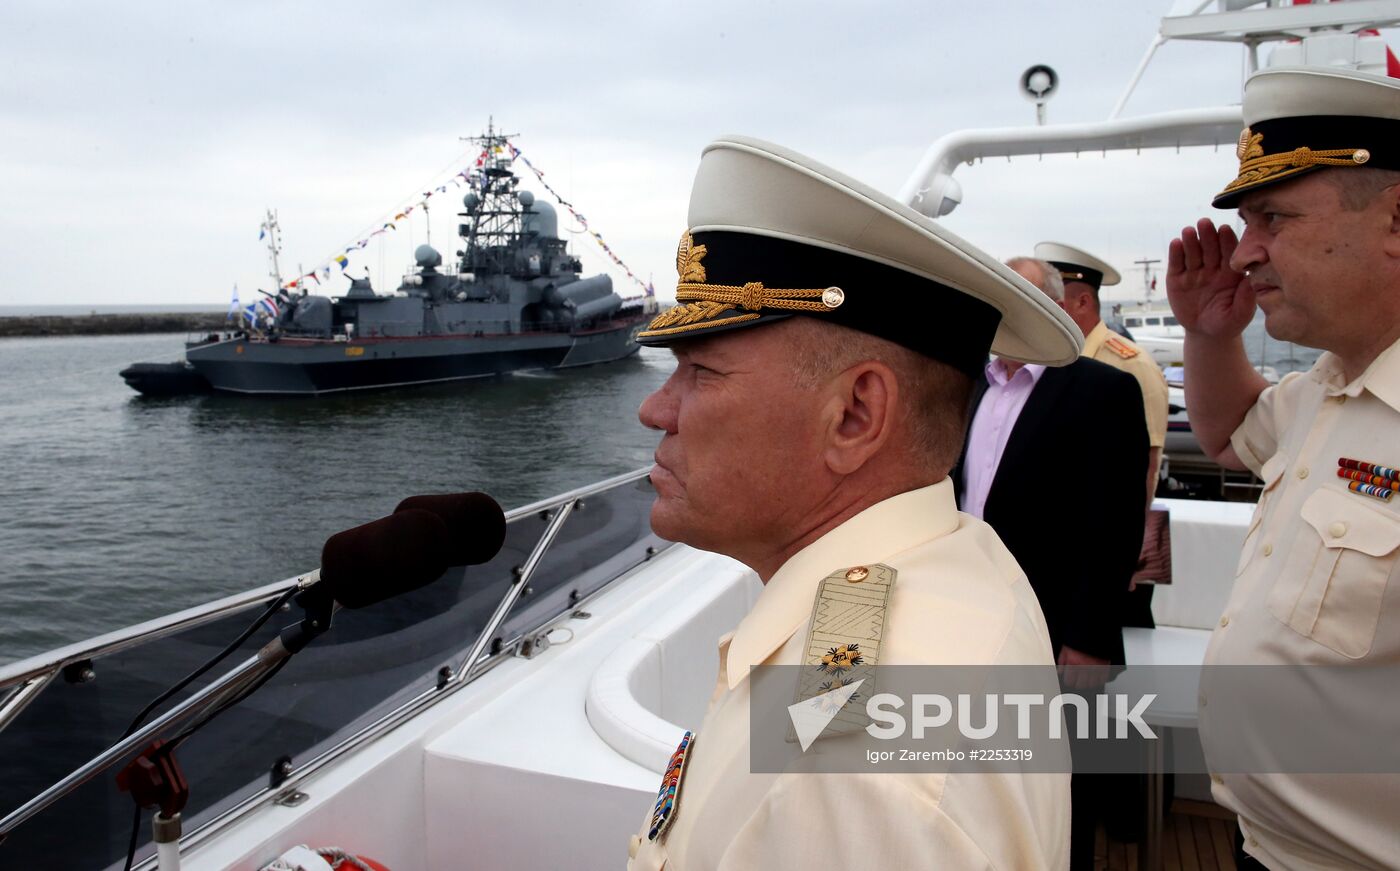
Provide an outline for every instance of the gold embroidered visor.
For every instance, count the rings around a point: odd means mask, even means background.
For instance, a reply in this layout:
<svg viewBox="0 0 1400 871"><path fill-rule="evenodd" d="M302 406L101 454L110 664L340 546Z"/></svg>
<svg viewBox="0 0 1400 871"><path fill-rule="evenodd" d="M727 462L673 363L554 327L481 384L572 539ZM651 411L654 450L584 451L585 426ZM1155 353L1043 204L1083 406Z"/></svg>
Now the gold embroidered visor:
<svg viewBox="0 0 1400 871"><path fill-rule="evenodd" d="M791 240L733 231L704 231L684 234L677 253L677 305L657 316L636 340L644 346L664 346L673 342L778 321L800 314L874 334L973 374L980 372L1001 318L997 309L959 290L913 273L857 256Z"/></svg>
<svg viewBox="0 0 1400 871"><path fill-rule="evenodd" d="M1318 115L1277 118L1256 122L1241 133L1237 147L1239 174L1212 200L1216 208L1236 208L1244 193L1264 186L1291 179L1317 169L1332 167L1374 167L1388 169L1400 169L1400 149L1393 144L1400 135L1400 121L1386 118Z"/></svg>

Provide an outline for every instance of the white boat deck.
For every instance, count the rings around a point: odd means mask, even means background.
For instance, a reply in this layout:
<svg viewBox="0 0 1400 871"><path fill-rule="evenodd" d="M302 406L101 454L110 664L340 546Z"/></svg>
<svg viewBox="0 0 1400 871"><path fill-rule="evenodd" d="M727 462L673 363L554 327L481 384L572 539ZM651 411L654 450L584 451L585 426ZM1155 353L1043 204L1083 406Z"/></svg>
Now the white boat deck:
<svg viewBox="0 0 1400 871"><path fill-rule="evenodd" d="M307 799L295 808L270 805L186 850L185 865L192 869L259 868L295 844L335 845L382 862L395 870L433 868L619 868L625 860L627 838L638 828L654 797L658 775L684 727L698 727L717 669L716 640L735 626L760 589L752 572L728 559L676 546L645 564L585 605L588 619L564 617L552 635L554 643L533 659L511 658L446 700L301 785ZM1129 663L1197 663L1229 592L1237 553L1250 520L1250 505L1162 500L1172 515L1174 585L1158 588L1153 606L1161 629L1126 632ZM1161 724L1190 729L1194 721L1193 693L1186 688L1174 722Z"/></svg>
<svg viewBox="0 0 1400 871"><path fill-rule="evenodd" d="M663 553L584 606L591 618L561 620L552 645L533 659L514 658L500 664L460 692L301 785L308 798L296 807L268 806L187 850L183 865L190 869L259 868L295 844L334 845L375 859L396 870L421 868L616 868L625 861L627 837L638 828L655 795L659 774L628 757L647 758L659 741L669 741L668 757L682 730L669 719L697 726L717 667L716 639L735 625L758 592L757 577L734 561L678 546ZM634 652L624 672L638 675L626 696L601 705L588 699L595 675L607 675L626 649ZM629 731L610 721L631 712L630 704L651 715Z"/></svg>

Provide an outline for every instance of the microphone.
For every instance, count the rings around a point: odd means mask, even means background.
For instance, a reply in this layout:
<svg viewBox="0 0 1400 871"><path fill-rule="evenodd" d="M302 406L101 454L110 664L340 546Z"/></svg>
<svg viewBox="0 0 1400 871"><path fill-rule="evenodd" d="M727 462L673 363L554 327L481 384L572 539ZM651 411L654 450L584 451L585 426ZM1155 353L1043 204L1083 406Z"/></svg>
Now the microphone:
<svg viewBox="0 0 1400 871"><path fill-rule="evenodd" d="M319 582L306 592L320 588L320 597L327 597L347 608L360 608L421 587L440 577L451 563L454 539L440 515L420 509L407 509L331 536L323 547Z"/></svg>
<svg viewBox="0 0 1400 871"><path fill-rule="evenodd" d="M504 513L496 501L482 492L424 495L405 498L390 515L329 537L323 548L317 598L330 599L349 609L360 608L420 588L439 578L451 566L476 565L490 561L502 547L506 532Z"/></svg>
<svg viewBox="0 0 1400 871"><path fill-rule="evenodd" d="M412 510L422 510L435 514L445 523L450 535L448 557L450 566L478 565L491 561L502 548L506 533L504 512L496 501L485 493L467 492L465 493L411 496L401 501L395 510L395 514Z"/></svg>

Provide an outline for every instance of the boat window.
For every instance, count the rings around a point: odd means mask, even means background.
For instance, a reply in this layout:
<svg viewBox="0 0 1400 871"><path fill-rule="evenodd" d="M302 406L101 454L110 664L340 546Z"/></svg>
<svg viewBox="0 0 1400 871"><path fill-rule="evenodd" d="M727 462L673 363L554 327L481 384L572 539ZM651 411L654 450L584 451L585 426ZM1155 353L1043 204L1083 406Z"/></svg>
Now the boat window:
<svg viewBox="0 0 1400 871"><path fill-rule="evenodd" d="M191 788L184 826L186 834L267 785L270 767L285 753L301 765L435 685L438 669L459 664L511 583L513 568L524 563L549 522L541 511L512 518L501 554L484 566L451 569L435 583L364 609L339 611L330 631L310 645L254 696L216 719L181 746L177 756ZM0 812L22 805L117 740L136 710L243 631L260 609L255 607L94 659L95 679L85 684L54 680L0 734L0 759L25 759L0 778ZM648 549L664 545L650 531L648 519L654 492L644 476L583 497L561 529L499 633L507 643L577 607L576 603L649 558ZM3 847L4 867L101 867L124 858L132 813L131 798L115 789L116 769L108 769L14 831ZM293 612L262 627L229 662L251 655L296 617ZM148 842L136 855L151 855Z"/></svg>
<svg viewBox="0 0 1400 871"><path fill-rule="evenodd" d="M1166 316L1164 319L1164 323L1169 326L1178 326L1179 322L1176 317L1172 316Z"/></svg>
<svg viewBox="0 0 1400 871"><path fill-rule="evenodd" d="M1161 318L1153 317L1147 319L1147 325L1154 326L1161 325Z"/></svg>
<svg viewBox="0 0 1400 871"><path fill-rule="evenodd" d="M1125 318L1125 325L1130 328L1133 327L1138 327L1142 326L1142 322L1140 318L1133 317Z"/></svg>

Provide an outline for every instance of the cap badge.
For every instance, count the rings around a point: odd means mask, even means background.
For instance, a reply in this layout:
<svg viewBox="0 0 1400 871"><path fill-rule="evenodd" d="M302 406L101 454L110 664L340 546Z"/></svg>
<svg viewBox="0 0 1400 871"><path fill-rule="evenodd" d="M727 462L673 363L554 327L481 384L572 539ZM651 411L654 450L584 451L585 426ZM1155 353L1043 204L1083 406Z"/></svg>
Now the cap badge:
<svg viewBox="0 0 1400 871"><path fill-rule="evenodd" d="M706 281L706 270L701 262L706 255L708 249L703 245L695 245L691 234L688 229L681 236L677 252L677 270L680 283L702 283Z"/></svg>
<svg viewBox="0 0 1400 871"><path fill-rule="evenodd" d="M1264 150L1262 145L1263 135L1252 133L1251 128L1247 127L1241 132L1237 146L1237 158L1242 162L1257 157L1263 156Z"/></svg>
<svg viewBox="0 0 1400 871"><path fill-rule="evenodd" d="M1217 198L1244 188L1249 188L1287 178L1317 166L1355 166L1367 163L1372 155L1365 148L1343 148L1316 150L1306 146L1300 146L1291 150L1266 154L1261 133L1253 133L1250 128L1245 128L1239 138L1237 149L1240 164L1237 178L1226 186Z"/></svg>
<svg viewBox="0 0 1400 871"><path fill-rule="evenodd" d="M712 284L703 261L707 253L707 245L697 244L687 229L681 236L677 250L677 270L679 278L676 289L677 306L660 313L638 337L642 338L685 333L754 320L774 311L797 311L827 314L844 302L844 292L838 287L814 288L771 288L758 281L748 281L740 285Z"/></svg>
<svg viewBox="0 0 1400 871"><path fill-rule="evenodd" d="M846 580L850 583L859 583L865 580L869 575L869 569L864 566L858 566L850 569L845 573Z"/></svg>

